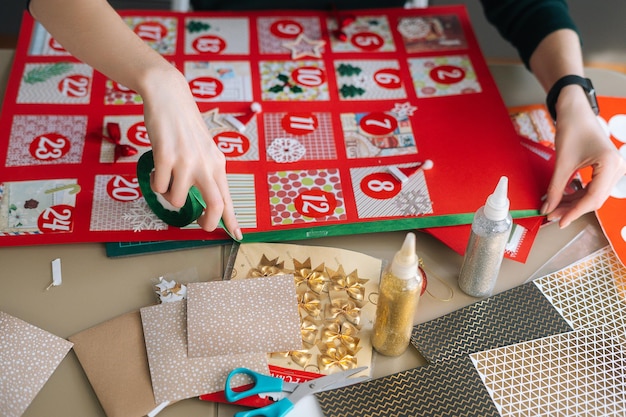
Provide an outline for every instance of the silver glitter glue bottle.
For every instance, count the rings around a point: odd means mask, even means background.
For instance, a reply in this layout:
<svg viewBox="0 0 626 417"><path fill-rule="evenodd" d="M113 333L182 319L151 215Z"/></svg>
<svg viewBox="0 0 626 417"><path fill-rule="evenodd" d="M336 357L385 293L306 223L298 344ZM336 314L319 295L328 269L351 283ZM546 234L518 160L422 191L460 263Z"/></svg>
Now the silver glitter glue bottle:
<svg viewBox="0 0 626 417"><path fill-rule="evenodd" d="M383 274L380 282L375 321L371 340L373 348L379 353L388 356L398 356L406 350L409 344L413 326L414 315L418 304L423 283L422 276L418 268L419 259L415 251L416 243L416 235L410 232L406 236L401 248L395 255L389 267Z"/></svg>
<svg viewBox="0 0 626 417"><path fill-rule="evenodd" d="M476 297L486 297L492 294L500 269L506 245L509 239L512 226L512 220L509 210L509 201L507 196L508 180L507 176L502 176L494 192L487 199L486 204L478 209L474 216L471 228L471 232L460 273L458 282L459 286L466 294Z"/></svg>

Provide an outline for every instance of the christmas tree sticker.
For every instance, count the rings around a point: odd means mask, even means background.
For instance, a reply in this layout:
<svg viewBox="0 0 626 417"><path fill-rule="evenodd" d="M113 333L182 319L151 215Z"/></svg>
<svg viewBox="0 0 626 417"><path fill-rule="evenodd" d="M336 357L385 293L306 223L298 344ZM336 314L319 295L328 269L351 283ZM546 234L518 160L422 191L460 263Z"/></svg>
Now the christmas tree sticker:
<svg viewBox="0 0 626 417"><path fill-rule="evenodd" d="M343 84L340 88L339 92L343 98L353 98L365 94L365 89L361 87L355 85L349 84ZM363 72L362 68L348 64L341 63L337 68L337 72L340 76L345 77L350 77L354 78L359 76Z"/></svg>
<svg viewBox="0 0 626 417"><path fill-rule="evenodd" d="M210 25L201 21L191 20L187 23L186 28L189 33L195 33L204 31L208 31L211 27Z"/></svg>

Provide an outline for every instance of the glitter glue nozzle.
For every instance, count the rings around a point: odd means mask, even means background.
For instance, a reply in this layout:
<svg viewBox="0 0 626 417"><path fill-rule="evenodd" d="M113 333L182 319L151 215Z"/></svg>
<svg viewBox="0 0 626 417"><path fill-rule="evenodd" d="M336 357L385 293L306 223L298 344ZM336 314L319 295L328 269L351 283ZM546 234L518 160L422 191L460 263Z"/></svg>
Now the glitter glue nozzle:
<svg viewBox="0 0 626 417"><path fill-rule="evenodd" d="M391 273L397 277L403 279L409 279L414 278L417 272L419 258L416 253L416 235L410 231L406 236L401 248L395 255L392 261L391 268Z"/></svg>
<svg viewBox="0 0 626 417"><path fill-rule="evenodd" d="M484 209L484 214L489 220L496 221L504 220L508 216L509 208L509 200L507 196L508 188L508 179L506 176L502 176L499 181L494 191L487 199Z"/></svg>

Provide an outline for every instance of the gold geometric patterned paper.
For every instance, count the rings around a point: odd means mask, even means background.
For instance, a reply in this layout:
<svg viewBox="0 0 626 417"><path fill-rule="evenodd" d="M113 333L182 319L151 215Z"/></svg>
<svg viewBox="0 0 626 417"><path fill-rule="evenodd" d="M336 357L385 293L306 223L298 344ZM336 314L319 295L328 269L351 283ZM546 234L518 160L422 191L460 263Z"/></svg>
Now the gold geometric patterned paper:
<svg viewBox="0 0 626 417"><path fill-rule="evenodd" d="M539 416L626 416L626 354L623 333L610 329L595 328L579 330L500 348L471 354L471 359L497 408L502 417Z"/></svg>
<svg viewBox="0 0 626 417"><path fill-rule="evenodd" d="M438 363L416 368L373 380L315 394L324 416L331 417L498 417L498 412L469 357L466 355Z"/></svg>
<svg viewBox="0 0 626 417"><path fill-rule="evenodd" d="M608 246L561 270L533 281L550 302L574 330L601 326L626 331L626 299L623 292L626 287L626 270L609 246Z"/></svg>

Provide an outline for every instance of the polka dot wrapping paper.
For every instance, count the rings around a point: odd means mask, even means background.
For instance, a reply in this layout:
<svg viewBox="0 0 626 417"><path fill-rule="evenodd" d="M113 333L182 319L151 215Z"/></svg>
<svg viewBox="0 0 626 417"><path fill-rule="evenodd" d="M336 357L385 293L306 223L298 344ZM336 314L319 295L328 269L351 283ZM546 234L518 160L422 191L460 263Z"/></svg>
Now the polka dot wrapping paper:
<svg viewBox="0 0 626 417"><path fill-rule="evenodd" d="M68 341L1 311L0 312L0 413L3 417L17 417L21 416L70 350L73 344Z"/></svg>
<svg viewBox="0 0 626 417"><path fill-rule="evenodd" d="M187 318L188 340L188 357L196 357L250 353L267 353L302 349L296 289L293 275L288 274L243 281L216 281L188 284Z"/></svg>
<svg viewBox="0 0 626 417"><path fill-rule="evenodd" d="M159 404L166 401L172 402L188 398L196 397L209 392L217 392L224 390L227 374L236 367L246 367L261 373L267 373L267 353L258 352L249 354L235 354L190 358L187 353L187 323L186 314L187 308L186 301L176 301L143 308L140 310L155 401ZM242 385L251 381L240 378L234 381L235 385Z"/></svg>

